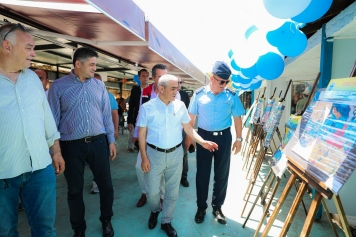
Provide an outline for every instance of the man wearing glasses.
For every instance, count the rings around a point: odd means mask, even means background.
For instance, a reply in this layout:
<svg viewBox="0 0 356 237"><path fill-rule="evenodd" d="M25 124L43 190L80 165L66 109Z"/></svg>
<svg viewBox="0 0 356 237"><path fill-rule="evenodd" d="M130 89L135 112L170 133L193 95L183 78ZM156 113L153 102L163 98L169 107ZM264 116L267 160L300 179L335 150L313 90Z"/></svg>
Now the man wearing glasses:
<svg viewBox="0 0 356 237"><path fill-rule="evenodd" d="M213 215L216 217L216 221L222 224L226 224L226 219L221 209L225 199L228 181L231 151L236 155L241 150L242 136L241 138L242 126L241 115L245 112L237 94L226 87L228 83L231 71L228 65L218 60L214 65L209 84L197 90L193 96L188 110L191 118L191 126L194 126L196 117L199 113L198 120L198 133L203 139L218 143L219 149L212 152L208 151L201 146L197 144L197 163L196 184L197 204L198 208L195 217L195 223L202 223L206 213L210 174L213 157L214 159L214 184L212 200ZM232 145L232 135L230 129L232 122L233 117L235 127L236 139ZM194 142L187 136L186 141L187 147Z"/></svg>
<svg viewBox="0 0 356 237"><path fill-rule="evenodd" d="M0 144L0 212L2 216L0 223L0 236L18 236L17 228L18 224L18 197L20 197L30 223L32 236L56 236L54 225L56 213L56 176L62 173L65 166L58 141L60 135L57 129L41 83L34 71L28 69L32 60L36 55L34 50L35 44L32 36L22 24L7 24L0 27L0 40L1 44L0 51ZM49 146L53 150L52 158L49 152Z"/></svg>

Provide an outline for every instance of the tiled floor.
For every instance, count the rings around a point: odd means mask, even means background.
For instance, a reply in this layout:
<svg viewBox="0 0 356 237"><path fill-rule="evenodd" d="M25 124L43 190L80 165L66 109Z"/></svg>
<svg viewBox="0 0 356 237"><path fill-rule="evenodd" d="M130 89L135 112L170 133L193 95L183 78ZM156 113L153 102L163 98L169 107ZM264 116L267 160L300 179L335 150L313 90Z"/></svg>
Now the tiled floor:
<svg viewBox="0 0 356 237"><path fill-rule="evenodd" d="M191 186L187 188L180 186L180 194L175 212L175 216L172 224L176 229L180 237L214 237L237 236L243 237L248 236L253 236L262 214L262 207L258 203L247 223L245 228L241 228L246 216L263 182L256 183L248 206L242 218L240 215L244 204L243 197L247 187L246 172L242 170L243 161L240 155L232 156L228 190L226 201L222 209L227 218L227 225L218 224L211 213L211 207L208 208L204 223L198 225L193 221L196 210L195 179L196 164L195 153L190 153L189 158L189 168L188 179ZM154 230L148 230L147 223L150 212L148 205L139 208L135 206L140 195L140 191L135 170L135 165L137 153L127 153L127 134L119 136L117 148L119 152L117 158L112 162L111 171L115 194L112 223L115 230L115 236L136 237L144 236L153 237L167 236L160 228L160 222ZM90 169L86 167L85 174L85 196L87 229L86 236L101 236L101 224L99 220L99 195L90 194L92 175ZM73 232L70 225L68 208L66 200L66 184L63 174L57 180L57 216L56 221L57 237L72 236ZM293 188L278 217L269 233L269 236L278 236L286 216L296 193ZM321 221L315 223L310 236L319 236L326 237L333 236L331 228L324 214ZM302 207L300 207L290 228L287 236L299 236L306 217ZM25 212L21 211L19 215L19 228L20 236L31 236ZM274 206L288 179L283 177L279 190L273 203ZM262 178L268 173L269 169L268 165L264 165L260 174ZM311 198L306 194L304 200L308 209ZM345 235L338 229L339 236ZM211 200L211 193L209 204Z"/></svg>

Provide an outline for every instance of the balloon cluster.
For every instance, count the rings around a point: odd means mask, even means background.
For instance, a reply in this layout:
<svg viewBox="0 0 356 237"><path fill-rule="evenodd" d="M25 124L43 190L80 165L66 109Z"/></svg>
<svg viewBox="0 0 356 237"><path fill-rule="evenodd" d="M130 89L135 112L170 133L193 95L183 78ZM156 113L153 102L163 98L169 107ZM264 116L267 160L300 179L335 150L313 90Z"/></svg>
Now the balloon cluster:
<svg viewBox="0 0 356 237"><path fill-rule="evenodd" d="M245 32L243 41L228 52L230 60L230 65L232 69L232 86L238 90L254 90L260 87L263 79L269 80L273 80L279 77L284 71L284 56L293 57L297 56L304 52L307 46L307 36L298 29L307 23L317 20L327 12L332 4L332 0L259 0L264 3L259 6L254 6L255 15L253 23Z"/></svg>
<svg viewBox="0 0 356 237"><path fill-rule="evenodd" d="M133 81L137 83L138 86L140 86L140 81L138 75L134 75L133 80Z"/></svg>

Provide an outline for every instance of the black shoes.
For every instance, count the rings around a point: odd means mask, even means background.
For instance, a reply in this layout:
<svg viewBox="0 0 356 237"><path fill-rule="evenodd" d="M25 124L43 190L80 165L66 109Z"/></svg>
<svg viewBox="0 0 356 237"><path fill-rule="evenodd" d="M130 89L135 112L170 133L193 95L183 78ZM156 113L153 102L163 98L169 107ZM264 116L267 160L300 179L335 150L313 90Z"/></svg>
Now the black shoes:
<svg viewBox="0 0 356 237"><path fill-rule="evenodd" d="M171 223L167 223L165 224L161 224L161 229L162 229L166 232L168 237L178 237L176 230L172 227Z"/></svg>
<svg viewBox="0 0 356 237"><path fill-rule="evenodd" d="M74 232L74 233L73 237L85 237L85 231L78 231Z"/></svg>
<svg viewBox="0 0 356 237"><path fill-rule="evenodd" d="M195 221L196 223L200 223L204 222L204 218L206 214L206 213L205 209L200 208L199 207L195 216Z"/></svg>
<svg viewBox="0 0 356 237"><path fill-rule="evenodd" d="M103 235L101 236L106 237L113 237L114 235L114 231L110 221L103 221L102 223Z"/></svg>
<svg viewBox="0 0 356 237"><path fill-rule="evenodd" d="M154 229L157 224L157 219L160 212L159 211L157 212L151 212L149 219L148 224L149 229Z"/></svg>
<svg viewBox="0 0 356 237"><path fill-rule="evenodd" d="M189 187L189 181L188 183L187 179L181 179L181 182L179 183L181 183L183 187Z"/></svg>
<svg viewBox="0 0 356 237"><path fill-rule="evenodd" d="M212 210L214 211L212 212L215 217L216 217L215 219L218 223L222 224L226 224L226 219L223 213L222 212L221 208L217 208Z"/></svg>
<svg viewBox="0 0 356 237"><path fill-rule="evenodd" d="M139 200L136 205L137 207L141 207L146 203L147 199L146 194L142 194Z"/></svg>

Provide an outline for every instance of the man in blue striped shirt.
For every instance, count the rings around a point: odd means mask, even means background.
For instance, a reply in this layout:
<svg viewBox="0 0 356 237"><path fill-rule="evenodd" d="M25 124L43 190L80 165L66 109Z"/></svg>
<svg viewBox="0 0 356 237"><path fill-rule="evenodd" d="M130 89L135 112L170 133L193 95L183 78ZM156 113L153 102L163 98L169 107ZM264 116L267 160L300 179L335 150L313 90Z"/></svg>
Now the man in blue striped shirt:
<svg viewBox="0 0 356 237"><path fill-rule="evenodd" d="M40 80L34 72L28 69L32 59L36 55L34 51L35 44L33 38L22 24L7 24L0 27L0 135L0 212L2 217L0 223L0 236L18 236L17 228L18 224L18 197L20 196L28 217L32 236L56 236L54 225L56 213L56 180L55 173L59 176L64 170L64 161L62 157L58 140L60 136L58 132ZM49 153L49 146L53 150L52 160ZM52 162L55 169L51 166Z"/></svg>
<svg viewBox="0 0 356 237"><path fill-rule="evenodd" d="M66 163L66 170L64 173L68 187L68 202L70 213L70 222L75 233L74 236L85 236L86 224L84 217L85 209L83 198L84 174L85 163L88 163L100 191L100 208L101 212L100 219L102 223L103 232L103 236L113 236L114 232L111 223L113 198L114 194L111 177L109 157L113 160L116 156L116 148L114 134L114 126L112 120L109 98L104 83L93 78L97 64L98 55L94 50L87 48L78 48L73 55L73 64L74 68L69 75L54 81L50 87L48 100L56 123L61 136L60 141L63 156Z"/></svg>

